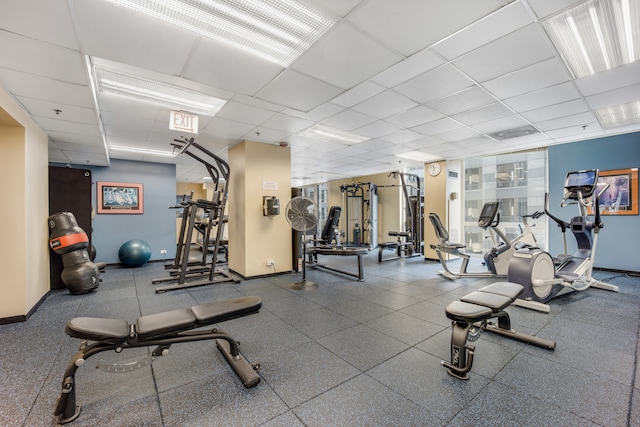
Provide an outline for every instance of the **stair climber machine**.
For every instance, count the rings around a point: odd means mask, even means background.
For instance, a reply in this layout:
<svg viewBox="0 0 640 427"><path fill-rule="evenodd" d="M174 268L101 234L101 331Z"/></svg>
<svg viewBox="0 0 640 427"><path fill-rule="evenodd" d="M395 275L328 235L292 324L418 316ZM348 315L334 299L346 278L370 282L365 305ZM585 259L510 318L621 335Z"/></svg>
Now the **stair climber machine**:
<svg viewBox="0 0 640 427"><path fill-rule="evenodd" d="M549 212L549 195L545 193L545 213L561 228L565 253L554 258L549 253L537 248L528 248L516 251L509 263L508 274L508 281L524 285L524 291L514 305L549 313L550 308L546 303L553 298L573 290L580 291L593 287L618 292L617 286L598 281L591 276L595 261L596 249L599 232L603 227L599 209L599 198L608 189L608 184L598 188L598 169L592 169L567 173L564 185L564 193L560 207L578 204L579 214L566 223ZM572 255L567 255L566 231L568 228L574 236L577 244L577 251ZM592 222L587 215L587 208L592 208L595 215Z"/></svg>

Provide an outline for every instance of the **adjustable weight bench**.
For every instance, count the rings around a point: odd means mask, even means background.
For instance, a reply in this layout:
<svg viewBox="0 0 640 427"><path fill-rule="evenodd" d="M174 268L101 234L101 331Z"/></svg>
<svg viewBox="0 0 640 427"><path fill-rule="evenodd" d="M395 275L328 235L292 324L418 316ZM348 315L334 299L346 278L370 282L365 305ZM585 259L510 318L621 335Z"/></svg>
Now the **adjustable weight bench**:
<svg viewBox="0 0 640 427"><path fill-rule="evenodd" d="M468 373L472 367L475 347L467 344L467 340L475 341L484 330L550 350L555 350L555 342L530 335L519 333L511 329L511 324L509 315L504 309L516 300L525 288L521 285L508 282L498 282L461 297L460 301L452 301L445 309L447 317L452 320L451 350L451 362L441 361L441 364L448 368L448 373L457 378L465 380L469 378ZM497 318L498 325L487 322L493 318Z"/></svg>
<svg viewBox="0 0 640 427"><path fill-rule="evenodd" d="M66 369L62 384L62 392L58 399L54 415L59 425L76 420L80 413L80 406L76 404L75 374L78 368L84 364L87 358L104 351L113 350L118 354L127 348L157 346L148 359L152 361L154 357L167 355L171 345L186 342L215 339L219 350L247 388L257 385L261 381L258 374L259 364L250 365L239 352L239 344L229 335L221 329L197 329L202 327L244 316L258 312L261 307L261 299L257 297L245 297L223 301L219 301L187 308L158 313L139 317L134 324L129 324L126 320L88 317L77 317L68 321L64 331L71 337L83 339L78 352L72 358ZM96 366L108 372L128 372L148 364L139 363L120 365ZM87 341L96 341L90 345Z"/></svg>

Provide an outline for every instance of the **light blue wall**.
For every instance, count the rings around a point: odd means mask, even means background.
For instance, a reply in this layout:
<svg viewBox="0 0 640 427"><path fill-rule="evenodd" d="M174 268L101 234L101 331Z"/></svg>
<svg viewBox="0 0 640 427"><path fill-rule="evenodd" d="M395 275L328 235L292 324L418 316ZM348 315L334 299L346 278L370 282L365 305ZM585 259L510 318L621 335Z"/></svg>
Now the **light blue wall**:
<svg viewBox="0 0 640 427"><path fill-rule="evenodd" d="M576 205L562 208L558 207L562 198L564 181L567 173L576 170L596 168L602 170L622 169L640 166L640 132L573 143L551 146L548 151L550 207L551 213L560 218L566 220L578 214ZM602 216L604 227L601 231L596 250L596 267L632 271L640 271L640 258L638 254L638 246L640 242L640 216ZM549 253L554 254L562 253L563 248L560 229L549 221ZM568 251L572 255L576 247L573 237L569 231L567 235ZM634 188L632 197L638 198L638 188Z"/></svg>
<svg viewBox="0 0 640 427"><path fill-rule="evenodd" d="M167 208L175 204L176 196L176 165L170 164L149 163L112 159L110 167L82 167L92 171L93 182L92 189L92 204L96 210L96 183L102 181L132 183L143 183L144 201L144 214L96 214L93 223L92 242L97 252L96 262L119 263L118 250L125 241L133 239L140 239L145 241L151 246L152 252L151 260L171 259L175 256L176 244L176 228L175 211ZM159 254L162 249L168 250L166 255Z"/></svg>

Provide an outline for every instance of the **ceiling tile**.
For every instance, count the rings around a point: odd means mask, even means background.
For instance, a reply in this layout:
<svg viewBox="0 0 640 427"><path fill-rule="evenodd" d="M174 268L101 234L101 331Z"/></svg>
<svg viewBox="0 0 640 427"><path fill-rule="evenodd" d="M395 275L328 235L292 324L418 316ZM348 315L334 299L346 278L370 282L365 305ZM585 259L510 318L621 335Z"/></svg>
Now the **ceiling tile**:
<svg viewBox="0 0 640 427"><path fill-rule="evenodd" d="M583 112L583 113L537 122L534 125L545 132L575 126L582 126L586 125L588 126L592 123L597 122L597 120L592 112Z"/></svg>
<svg viewBox="0 0 640 427"><path fill-rule="evenodd" d="M509 116L513 114L511 110L500 103L496 102L487 106L481 107L461 113L453 115L452 118L464 124L469 126Z"/></svg>
<svg viewBox="0 0 640 427"><path fill-rule="evenodd" d="M396 64L371 79L374 81L389 88L395 86L421 74L434 68L444 63L443 59L428 49L424 49Z"/></svg>
<svg viewBox="0 0 640 427"><path fill-rule="evenodd" d="M472 138L476 138L480 136L478 132L470 128L466 127L461 127L459 128L442 133L433 135L433 137L439 140L446 142L454 142L464 140L468 140Z"/></svg>
<svg viewBox="0 0 640 427"><path fill-rule="evenodd" d="M428 107L439 112L447 115L451 115L494 103L496 102L496 99L479 86L473 86L459 92L426 104Z"/></svg>
<svg viewBox="0 0 640 427"><path fill-rule="evenodd" d="M403 112L386 118L385 121L393 123L399 126L412 127L442 118L443 114L440 113L424 106L418 106Z"/></svg>
<svg viewBox="0 0 640 427"><path fill-rule="evenodd" d="M640 84L630 86L587 97L586 99L588 104L594 109L617 105L634 101L640 99Z"/></svg>
<svg viewBox="0 0 640 427"><path fill-rule="evenodd" d="M65 48L23 37L18 35L0 31L0 58L12 58L10 66L12 70L33 73L36 69L38 75L50 78L55 80L83 85L88 84L82 58L78 51Z"/></svg>
<svg viewBox="0 0 640 427"><path fill-rule="evenodd" d="M344 108L329 102L322 104L308 112L302 112L298 110L287 108L282 112L292 116L297 117L308 120L317 121L321 121L338 113L344 110Z"/></svg>
<svg viewBox="0 0 640 427"><path fill-rule="evenodd" d="M508 98L559 84L569 80L570 76L563 64L557 59L550 59L511 73L505 75L484 83L483 86L496 96L502 98Z"/></svg>
<svg viewBox="0 0 640 427"><path fill-rule="evenodd" d="M13 33L22 34L28 37L71 49L78 50L78 46L70 12L68 0L2 0L2 12L0 16L0 28ZM30 25L23 25L26 21Z"/></svg>
<svg viewBox="0 0 640 427"><path fill-rule="evenodd" d="M348 19L359 27L379 40L383 41L407 57L498 9L503 5L497 0L476 1L472 0L427 1L419 0L369 0L351 14ZM412 13L398 13L403 10L410 10Z"/></svg>
<svg viewBox="0 0 640 427"><path fill-rule="evenodd" d="M385 136L398 131L402 129L397 126L387 122L380 120L356 129L354 131L355 133L372 138L377 138Z"/></svg>
<svg viewBox="0 0 640 427"><path fill-rule="evenodd" d="M353 109L362 113L365 114L382 119L407 110L417 106L417 104L406 97L391 90L387 90L353 107Z"/></svg>
<svg viewBox="0 0 640 427"><path fill-rule="evenodd" d="M381 139L397 144L403 144L414 140L423 137L424 135L410 129L405 129L385 136Z"/></svg>
<svg viewBox="0 0 640 427"><path fill-rule="evenodd" d="M343 89L348 89L362 82L404 58L342 22L331 30L292 64L291 68Z"/></svg>
<svg viewBox="0 0 640 427"><path fill-rule="evenodd" d="M479 48L455 60L453 64L473 79L479 82L483 82L507 73L521 69L547 59L554 57L554 53L538 25L531 24L527 26ZM524 50L522 46L528 46Z"/></svg>
<svg viewBox="0 0 640 427"><path fill-rule="evenodd" d="M576 99L581 97L573 82L565 82L560 84L548 87L521 95L505 99L505 103L516 111L521 112L527 111Z"/></svg>
<svg viewBox="0 0 640 427"><path fill-rule="evenodd" d="M322 122L323 124L345 130L351 131L376 121L375 118L358 112L351 109L346 109Z"/></svg>
<svg viewBox="0 0 640 427"><path fill-rule="evenodd" d="M360 3L361 3L361 0L302 0L303 2L308 4L309 6L318 10L326 10L339 15L339 16L344 17Z"/></svg>
<svg viewBox="0 0 640 427"><path fill-rule="evenodd" d="M531 23L532 20L522 2L514 2L474 23L469 26L436 44L433 49L449 60L452 60L479 47L519 29Z"/></svg>
<svg viewBox="0 0 640 427"><path fill-rule="evenodd" d="M343 91L336 87L311 77L305 75L290 69L284 71L262 89L256 96L260 99L302 111L308 111L333 98Z"/></svg>
<svg viewBox="0 0 640 427"><path fill-rule="evenodd" d="M287 115L288 114L278 113L261 124L261 127L277 130L289 133L297 133L315 124L315 122Z"/></svg>
<svg viewBox="0 0 640 427"><path fill-rule="evenodd" d="M582 2L582 0L527 0L528 3L537 16L539 18L543 18L561 11L575 4Z"/></svg>
<svg viewBox="0 0 640 427"><path fill-rule="evenodd" d="M232 100L226 103L224 107L215 115L218 117L228 119L243 123L251 124L256 126L261 124L276 114L274 111L264 109L238 102Z"/></svg>
<svg viewBox="0 0 640 427"><path fill-rule="evenodd" d="M332 100L331 103L348 108L372 97L384 91L385 87L377 84L370 81L366 81L351 89L342 93Z"/></svg>
<svg viewBox="0 0 640 427"><path fill-rule="evenodd" d="M448 63L435 69L422 74L408 81L397 86L394 90L420 103L425 103L456 92L469 87L474 84L471 80L464 76Z"/></svg>
<svg viewBox="0 0 640 427"><path fill-rule="evenodd" d="M198 36L142 14L133 12L105 1L79 1L74 3L76 11L78 36L82 39L84 53L109 60L132 65L145 69L172 75L180 75L191 52L194 44ZM134 39L136 44L131 44Z"/></svg>
<svg viewBox="0 0 640 427"><path fill-rule="evenodd" d="M63 105L70 105L91 108L94 106L90 90L88 86L79 85L50 79L31 74L23 73L11 70L0 68L0 83L12 93L16 96L21 96L49 101Z"/></svg>
<svg viewBox="0 0 640 427"><path fill-rule="evenodd" d="M537 122L580 113L588 111L588 105L582 98L549 106L521 113L523 117L532 122Z"/></svg>
<svg viewBox="0 0 640 427"><path fill-rule="evenodd" d="M585 77L576 80L576 84L581 93L586 96L590 96L600 93L633 85L640 83L640 60L629 64L621 65L616 68Z"/></svg>
<svg viewBox="0 0 640 427"><path fill-rule="evenodd" d="M220 43L205 39L199 39L193 52L190 56L183 75L187 78L210 86L241 94L254 95L284 69L273 63Z"/></svg>
<svg viewBox="0 0 640 427"><path fill-rule="evenodd" d="M273 143L282 141L286 139L292 132L288 132L271 129L263 126L259 126L254 128L248 132L244 135L245 139L253 140L259 142L266 142Z"/></svg>
<svg viewBox="0 0 640 427"><path fill-rule="evenodd" d="M214 117L206 126L200 130L200 134L206 137L216 140L238 139L254 128L255 126L250 124L242 123L218 117Z"/></svg>
<svg viewBox="0 0 640 427"><path fill-rule="evenodd" d="M463 126L461 124L447 117L434 121L418 126L411 128L415 131L425 135L433 135L446 132Z"/></svg>
<svg viewBox="0 0 640 427"><path fill-rule="evenodd" d="M32 116L38 116L90 124L97 124L97 117L94 109L85 107L81 107L70 105L63 105L50 101L24 97L17 97L18 101L29 111ZM61 113L56 113L57 109Z"/></svg>

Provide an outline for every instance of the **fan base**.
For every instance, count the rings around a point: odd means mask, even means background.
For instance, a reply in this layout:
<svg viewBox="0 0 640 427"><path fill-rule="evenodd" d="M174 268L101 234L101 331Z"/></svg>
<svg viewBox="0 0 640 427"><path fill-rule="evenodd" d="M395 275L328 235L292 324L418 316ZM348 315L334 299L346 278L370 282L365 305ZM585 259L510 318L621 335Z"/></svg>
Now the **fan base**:
<svg viewBox="0 0 640 427"><path fill-rule="evenodd" d="M314 290L316 289L320 286L314 282L307 280L302 280L302 281L289 284L288 287L289 289L300 290Z"/></svg>

